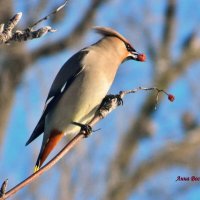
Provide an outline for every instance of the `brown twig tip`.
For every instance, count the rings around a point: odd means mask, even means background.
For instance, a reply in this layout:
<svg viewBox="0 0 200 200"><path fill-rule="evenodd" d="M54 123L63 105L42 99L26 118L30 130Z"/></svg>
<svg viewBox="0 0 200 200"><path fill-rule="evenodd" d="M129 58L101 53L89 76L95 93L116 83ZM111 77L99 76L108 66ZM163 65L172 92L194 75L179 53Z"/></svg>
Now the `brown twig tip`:
<svg viewBox="0 0 200 200"><path fill-rule="evenodd" d="M16 14L11 18L7 24L5 24L5 27L3 32L6 34L9 32L11 32L13 30L20 20L22 16L22 12L20 12Z"/></svg>
<svg viewBox="0 0 200 200"><path fill-rule="evenodd" d="M22 16L22 12L20 12L16 14L13 18L15 18L18 22L20 20Z"/></svg>
<svg viewBox="0 0 200 200"><path fill-rule="evenodd" d="M36 31L35 32L37 36L35 38L43 37L45 35L49 32L53 32L51 33L58 31L56 29L52 29L50 26L46 26L42 28L41 28Z"/></svg>
<svg viewBox="0 0 200 200"><path fill-rule="evenodd" d="M8 23L6 28L10 28L11 31L16 25L17 25L20 20L22 16L22 12L18 12L20 13L15 14L10 20Z"/></svg>
<svg viewBox="0 0 200 200"><path fill-rule="evenodd" d="M0 198L3 198L5 196L6 190L8 183L8 179L6 179L3 183L0 190Z"/></svg>
<svg viewBox="0 0 200 200"><path fill-rule="evenodd" d="M62 5L56 9L56 12L60 11L63 7L64 8L68 1L69 0L66 0L63 5Z"/></svg>

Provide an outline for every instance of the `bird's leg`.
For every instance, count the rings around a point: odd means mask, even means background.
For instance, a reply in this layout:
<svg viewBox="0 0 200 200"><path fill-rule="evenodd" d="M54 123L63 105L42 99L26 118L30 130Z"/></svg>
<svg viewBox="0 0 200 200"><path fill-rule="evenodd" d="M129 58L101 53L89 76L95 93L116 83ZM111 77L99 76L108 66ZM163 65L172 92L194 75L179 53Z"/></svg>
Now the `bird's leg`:
<svg viewBox="0 0 200 200"><path fill-rule="evenodd" d="M76 122L72 122L72 124L73 124L80 127L81 128L81 132L84 132L84 136L87 138L92 132L92 127L91 126L87 124L83 124Z"/></svg>
<svg viewBox="0 0 200 200"><path fill-rule="evenodd" d="M113 100L116 104L117 102L117 106L123 105L123 101L120 95L119 94L115 95L114 95L110 94L112 95L107 95L102 101L96 113L98 117L98 115L100 115L104 118L103 111L108 111L109 113L109 111L112 106ZM92 127L88 124L84 124L77 122L70 122L73 124L80 127L81 128L81 132L83 132L85 137L87 137L93 132Z"/></svg>

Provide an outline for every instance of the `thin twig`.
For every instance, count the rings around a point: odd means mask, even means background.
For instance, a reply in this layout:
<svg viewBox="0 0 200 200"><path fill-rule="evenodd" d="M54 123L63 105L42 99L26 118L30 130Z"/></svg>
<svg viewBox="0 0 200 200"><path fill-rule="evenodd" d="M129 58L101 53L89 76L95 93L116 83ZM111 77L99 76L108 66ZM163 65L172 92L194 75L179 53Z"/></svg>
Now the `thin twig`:
<svg viewBox="0 0 200 200"><path fill-rule="evenodd" d="M69 0L66 0L64 3L55 10L46 16L36 22L32 25L29 27L32 28L34 27L43 21L48 19L51 15L55 14L63 8L64 8L68 1Z"/></svg>
<svg viewBox="0 0 200 200"><path fill-rule="evenodd" d="M156 87L152 87L148 88L144 87L139 87L137 88L132 90L122 91L120 93L121 97L122 97L127 94L133 93L137 93L136 92L141 90L148 91L153 91L151 90L157 91L156 99L155 110L157 109L157 106L159 98L159 94L162 92L167 95L169 100L172 102L174 101L175 97L173 95L169 94L165 91L162 89L160 89Z"/></svg>
<svg viewBox="0 0 200 200"><path fill-rule="evenodd" d="M174 96L170 94L169 94L163 90L159 89L156 87L147 88L145 87L139 87L137 88L132 90L128 90L119 92L119 94L115 95L108 95L103 99L100 107L96 113L94 117L88 124L88 125L92 127L97 123L104 118L115 109L119 106L122 105L122 100L127 94L136 93L136 92L141 90L150 91L154 90L158 92L157 95L161 92L162 92L167 95L169 100L172 101L174 100ZM32 182L33 181L56 164L62 157L66 154L79 142L84 138L85 138L86 134L85 132L81 130L74 138L72 138L66 146L51 160L43 167L35 173L30 176L20 183L11 189L6 193L4 188L4 195L0 196L0 200L2 200L6 199L14 194L25 186ZM173 97L173 100L168 97Z"/></svg>

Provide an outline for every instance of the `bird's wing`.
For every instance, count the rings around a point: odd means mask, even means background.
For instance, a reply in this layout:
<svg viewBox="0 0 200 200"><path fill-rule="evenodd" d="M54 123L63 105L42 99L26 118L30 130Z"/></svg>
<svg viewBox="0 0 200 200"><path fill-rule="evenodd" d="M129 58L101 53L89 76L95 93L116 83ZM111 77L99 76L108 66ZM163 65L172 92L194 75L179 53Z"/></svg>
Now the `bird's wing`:
<svg viewBox="0 0 200 200"><path fill-rule="evenodd" d="M41 134L44 132L45 120L45 118L49 111L50 110L55 106L61 97L62 95L69 87L80 73L83 71L84 67L81 62L88 52L87 50L82 50L77 53L68 60L63 66L58 73L51 87L47 98L45 104L44 110L42 115L39 121L29 139L26 144L27 145L29 144Z"/></svg>

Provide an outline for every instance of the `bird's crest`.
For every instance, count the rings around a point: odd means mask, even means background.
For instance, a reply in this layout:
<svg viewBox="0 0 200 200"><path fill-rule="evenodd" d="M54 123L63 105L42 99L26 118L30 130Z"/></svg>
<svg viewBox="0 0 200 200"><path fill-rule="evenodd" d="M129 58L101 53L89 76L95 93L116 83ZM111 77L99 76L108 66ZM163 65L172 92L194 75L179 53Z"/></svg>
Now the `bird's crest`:
<svg viewBox="0 0 200 200"><path fill-rule="evenodd" d="M120 39L126 43L129 43L129 41L123 36L119 33L113 29L108 27L106 27L96 26L92 28L98 33L104 36L112 36L116 37Z"/></svg>

